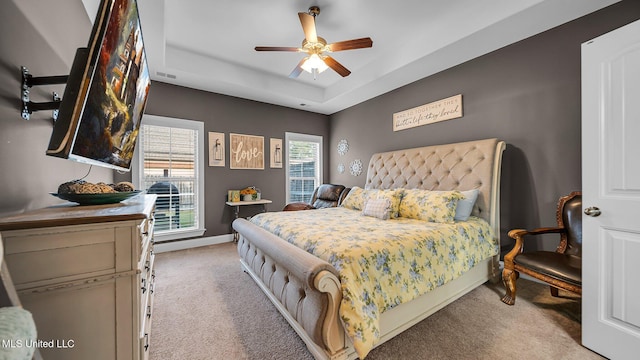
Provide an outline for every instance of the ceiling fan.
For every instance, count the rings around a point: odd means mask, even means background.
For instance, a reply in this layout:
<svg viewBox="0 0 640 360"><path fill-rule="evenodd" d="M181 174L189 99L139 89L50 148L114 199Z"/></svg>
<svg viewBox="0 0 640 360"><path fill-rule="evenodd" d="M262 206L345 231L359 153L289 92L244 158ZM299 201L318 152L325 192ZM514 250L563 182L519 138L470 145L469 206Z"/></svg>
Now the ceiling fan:
<svg viewBox="0 0 640 360"><path fill-rule="evenodd" d="M297 78L303 70L313 74L315 79L318 73L322 72L328 68L331 68L344 78L352 72L326 53L372 47L373 42L369 37L343 41L328 44L324 38L317 36L315 22L315 18L320 12L319 6L311 6L307 13L299 12L298 14L305 36L301 48L293 47L281 47L259 46L254 47L256 51L275 51L304 52L309 55L300 61L294 70L289 75L290 78Z"/></svg>

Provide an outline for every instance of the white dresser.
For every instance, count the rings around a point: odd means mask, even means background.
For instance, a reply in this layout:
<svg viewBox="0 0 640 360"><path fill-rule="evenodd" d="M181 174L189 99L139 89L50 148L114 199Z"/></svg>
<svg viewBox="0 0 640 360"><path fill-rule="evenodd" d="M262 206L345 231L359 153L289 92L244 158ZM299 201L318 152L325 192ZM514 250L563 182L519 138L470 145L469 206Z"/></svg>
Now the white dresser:
<svg viewBox="0 0 640 360"><path fill-rule="evenodd" d="M141 195L122 203L106 205L79 206L75 205L51 207L0 219L0 230L4 242L6 262L23 306L33 314L38 332L38 347L45 360L100 359L138 360L147 358L153 301L154 270L153 239L153 217L156 195Z"/></svg>

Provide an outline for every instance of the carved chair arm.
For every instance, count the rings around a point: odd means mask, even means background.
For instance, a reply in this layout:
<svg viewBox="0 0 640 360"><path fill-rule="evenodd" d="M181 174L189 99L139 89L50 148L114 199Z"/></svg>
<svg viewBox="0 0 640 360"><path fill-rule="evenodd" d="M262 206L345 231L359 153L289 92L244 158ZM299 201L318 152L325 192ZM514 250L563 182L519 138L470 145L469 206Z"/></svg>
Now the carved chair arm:
<svg viewBox="0 0 640 360"><path fill-rule="evenodd" d="M561 233L565 231L565 228L559 227L542 227L544 228L539 228L532 230L516 229L509 231L508 235L514 239L518 236L531 235L536 235L550 233Z"/></svg>
<svg viewBox="0 0 640 360"><path fill-rule="evenodd" d="M515 241L514 247L504 256L504 262L513 263L513 259L520 253L522 252L524 245L524 235L537 235L555 233L561 233L565 232L565 228L557 227L546 227L544 228L538 228L530 231L523 229L513 229L508 232L508 236L514 239Z"/></svg>

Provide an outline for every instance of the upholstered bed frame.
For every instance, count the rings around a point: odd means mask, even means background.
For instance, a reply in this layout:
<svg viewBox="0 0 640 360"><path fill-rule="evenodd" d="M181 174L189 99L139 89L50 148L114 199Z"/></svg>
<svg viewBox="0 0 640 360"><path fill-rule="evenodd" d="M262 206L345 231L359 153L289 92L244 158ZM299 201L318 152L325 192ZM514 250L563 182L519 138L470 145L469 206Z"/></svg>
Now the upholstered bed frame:
<svg viewBox="0 0 640 360"><path fill-rule="evenodd" d="M357 357L349 338L345 334L339 315L339 307L342 295L338 271L327 262L318 258L244 219L234 220L233 227L240 234L238 249L242 266L269 298L300 336L316 359L353 359ZM365 188L417 188L431 190L467 190L479 188L479 195L472 214L488 221L494 230L496 238L500 235L499 212L501 161L505 143L495 138L475 141L425 147L374 154L369 163ZM488 280L497 281L499 276L497 255L480 263L460 277L408 303L401 304L382 314L380 344L410 327Z"/></svg>

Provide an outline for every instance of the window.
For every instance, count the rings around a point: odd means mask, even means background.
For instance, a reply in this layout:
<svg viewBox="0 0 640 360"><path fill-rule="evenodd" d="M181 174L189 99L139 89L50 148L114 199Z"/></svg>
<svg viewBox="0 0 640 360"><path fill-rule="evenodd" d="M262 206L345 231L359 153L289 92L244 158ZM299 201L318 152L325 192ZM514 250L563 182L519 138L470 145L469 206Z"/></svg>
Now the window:
<svg viewBox="0 0 640 360"><path fill-rule="evenodd" d="M156 241L170 240L199 236L204 233L204 126L203 122L169 118L145 114L141 128L132 171L132 179L137 189L145 190L149 193L157 194L154 231Z"/></svg>
<svg viewBox="0 0 640 360"><path fill-rule="evenodd" d="M288 149L286 156L286 203L297 202L310 202L313 192L322 182L322 136L311 135L292 133L286 132L285 137L286 149Z"/></svg>

